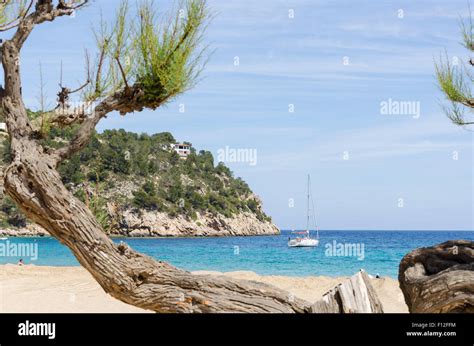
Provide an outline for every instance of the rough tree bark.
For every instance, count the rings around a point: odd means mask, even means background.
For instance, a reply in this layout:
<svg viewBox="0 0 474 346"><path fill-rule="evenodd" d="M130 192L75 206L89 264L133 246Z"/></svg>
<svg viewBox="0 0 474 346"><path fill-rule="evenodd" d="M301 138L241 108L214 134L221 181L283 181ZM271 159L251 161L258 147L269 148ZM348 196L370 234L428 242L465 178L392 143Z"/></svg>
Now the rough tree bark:
<svg viewBox="0 0 474 346"><path fill-rule="evenodd" d="M370 278L365 271L362 270L326 293L324 294L322 299L313 304L312 311L320 313L383 313L383 306L370 282Z"/></svg>
<svg viewBox="0 0 474 346"><path fill-rule="evenodd" d="M419 313L474 312L474 242L470 241L456 240L458 241L450 241L431 247L416 249L405 256L402 260L399 267L399 282L410 312Z"/></svg>
<svg viewBox="0 0 474 346"><path fill-rule="evenodd" d="M1 48L5 87L0 89L1 107L10 136L13 161L4 172L5 191L17 204L26 216L46 229L62 243L69 247L82 266L88 270L105 291L114 297L126 303L158 312L178 312L182 313L201 312L270 312L277 313L310 312L310 304L300 299L291 299L287 292L261 283L206 276L197 276L136 252L123 244L114 244L105 234L89 209L65 188L56 169L59 163L84 147L92 134L96 124L108 113L115 110L124 113L144 108L137 100L140 96L140 86L128 87L102 101L95 109L94 116L84 119L77 135L68 146L55 151L42 147L36 138L22 99L19 60L21 47L35 26L46 21L51 21L60 16L71 15L74 9L61 2L55 8L51 0L38 0L34 11L22 20L12 39L5 41ZM156 100L154 104L145 106L156 109L163 100Z"/></svg>

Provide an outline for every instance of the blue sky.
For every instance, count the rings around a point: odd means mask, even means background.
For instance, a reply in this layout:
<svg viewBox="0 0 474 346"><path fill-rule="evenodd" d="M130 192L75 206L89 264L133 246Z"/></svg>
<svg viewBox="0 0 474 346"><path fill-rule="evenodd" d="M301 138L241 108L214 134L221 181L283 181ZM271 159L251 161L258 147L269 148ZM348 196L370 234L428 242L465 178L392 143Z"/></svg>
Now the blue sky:
<svg viewBox="0 0 474 346"><path fill-rule="evenodd" d="M288 229L304 227L306 175L311 173L319 225L321 229L401 230L406 229L474 229L473 198L473 133L451 125L441 110L442 97L434 77L434 61L446 49L451 58L465 59L468 55L460 44L458 17L467 15L467 1L390 1L238 0L232 1L210 0L209 5L216 15L207 33L207 40L215 51L204 73L204 79L196 88L162 109L123 116L113 115L101 123L99 129L117 128L150 133L169 131L178 139L192 142L196 148L210 150L217 157L218 150L224 148L257 150L257 165L248 162L228 163L237 176L243 177L263 200L265 209L279 227ZM98 21L100 7L106 18L111 18L118 0L96 0L93 5L77 13L76 18L65 18L38 27L25 47L22 56L23 91L28 105L36 109L39 82L38 61L42 62L47 92L53 104L56 92L61 58L64 65L65 83L77 86L83 78L84 48L93 49L91 25ZM420 116L380 114L381 102L390 100L417 102L420 106ZM171 1L157 1L157 5L165 11ZM180 114L180 104L185 105L185 112ZM453 152L458 152L458 160L453 160ZM234 65L235 56L239 58L239 66ZM294 113L289 112L289 105L294 105Z"/></svg>

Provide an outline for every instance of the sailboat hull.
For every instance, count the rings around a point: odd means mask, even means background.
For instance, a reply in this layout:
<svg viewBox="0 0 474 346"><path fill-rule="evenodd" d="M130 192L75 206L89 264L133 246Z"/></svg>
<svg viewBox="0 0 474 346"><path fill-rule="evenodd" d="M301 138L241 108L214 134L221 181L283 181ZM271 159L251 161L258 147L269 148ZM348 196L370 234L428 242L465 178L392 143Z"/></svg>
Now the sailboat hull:
<svg viewBox="0 0 474 346"><path fill-rule="evenodd" d="M292 232L297 234L304 235L295 239L289 239L288 244L289 247L317 247L319 244L319 232L316 240L310 237L310 201L312 201L311 196L310 176L308 174L307 193L307 215L306 222L307 220L306 230L302 232ZM314 218L314 201L313 204L313 216ZM316 220L315 221L316 224Z"/></svg>
<svg viewBox="0 0 474 346"><path fill-rule="evenodd" d="M319 241L318 239L304 238L302 239L293 239L288 242L288 246L291 247L316 247L319 245Z"/></svg>

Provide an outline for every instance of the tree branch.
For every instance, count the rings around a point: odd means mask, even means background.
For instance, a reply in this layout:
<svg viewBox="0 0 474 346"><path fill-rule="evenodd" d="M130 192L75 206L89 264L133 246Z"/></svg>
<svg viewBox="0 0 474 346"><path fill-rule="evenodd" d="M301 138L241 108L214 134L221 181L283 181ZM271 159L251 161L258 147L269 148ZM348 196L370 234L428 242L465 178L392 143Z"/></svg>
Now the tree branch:
<svg viewBox="0 0 474 346"><path fill-rule="evenodd" d="M126 74L120 61L120 59L117 55L115 58L116 60L124 82L126 90L127 88L128 90L129 86L127 80Z"/></svg>
<svg viewBox="0 0 474 346"><path fill-rule="evenodd" d="M19 26L21 22L21 19L24 19L29 12L34 2L34 0L30 0L29 4L26 9L25 11L19 10L17 17L10 21L10 22L0 25L0 32L3 32ZM5 3L0 6L5 6L10 5L7 3ZM6 0L2 1L5 2L5 1Z"/></svg>
<svg viewBox="0 0 474 346"><path fill-rule="evenodd" d="M58 17L72 15L76 9L80 8L87 4L89 0L84 0L80 3L74 6L65 6L64 1L60 1L57 7L55 9L53 6L52 0L38 0L36 4L35 11L22 19L18 25L18 29L11 41L20 49L32 31L34 26L48 21L52 21Z"/></svg>
<svg viewBox="0 0 474 346"><path fill-rule="evenodd" d="M98 64L96 75L95 86L94 95L100 95L102 92L101 83L102 71L104 60L106 56L106 50L108 42L109 41L105 40L102 48L101 51L99 59Z"/></svg>
<svg viewBox="0 0 474 346"><path fill-rule="evenodd" d="M80 107L72 108L61 107L57 108L50 113L54 114L50 119L51 124L53 124L59 127L64 127L79 123L81 123L91 115L87 111L87 106L85 103L84 107Z"/></svg>
<svg viewBox="0 0 474 346"><path fill-rule="evenodd" d="M107 97L95 107L92 113L85 118L74 138L64 147L57 149L53 154L57 163L58 164L84 148L88 143L94 132L96 126L102 118L106 117L111 112L116 111L123 115L137 111L139 112L146 108L155 109L166 102L171 96L169 95L162 98L158 98L147 102L143 101L144 92L140 84L136 84L130 87L124 87L119 91Z"/></svg>
<svg viewBox="0 0 474 346"><path fill-rule="evenodd" d="M89 141L94 132L95 128L99 121L112 111L126 111L122 109L127 106L127 99L130 99L127 94L131 92L136 92L136 88L135 86L134 91L129 88L128 90L122 90L106 98L94 108L93 113L84 118L80 128L73 139L64 147L57 149L54 153L57 163L59 163L68 158L85 147Z"/></svg>

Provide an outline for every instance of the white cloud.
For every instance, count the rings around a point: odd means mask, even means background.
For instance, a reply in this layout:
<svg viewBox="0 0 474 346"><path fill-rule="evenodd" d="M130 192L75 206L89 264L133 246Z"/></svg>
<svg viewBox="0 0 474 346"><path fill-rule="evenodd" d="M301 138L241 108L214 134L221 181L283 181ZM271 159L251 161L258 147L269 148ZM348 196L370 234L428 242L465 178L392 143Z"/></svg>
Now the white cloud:
<svg viewBox="0 0 474 346"><path fill-rule="evenodd" d="M453 125L447 119L443 121L404 121L399 124L384 125L358 129L344 130L325 135L324 133L315 134L312 139L307 141L299 147L292 147L285 151L267 154L261 153L259 163L273 163L271 169L282 168L289 168L304 164L310 155L312 160L318 161L336 161L343 162L343 155L346 150L349 154L350 160L366 161L398 156L414 156L426 153L444 152L449 153L455 150L472 150L473 133L461 129ZM270 167L262 167L262 169L270 169ZM441 113L439 119L444 119ZM301 151L301 147L306 148Z"/></svg>

